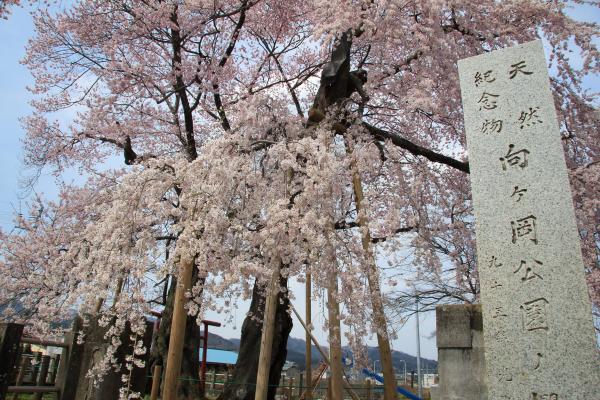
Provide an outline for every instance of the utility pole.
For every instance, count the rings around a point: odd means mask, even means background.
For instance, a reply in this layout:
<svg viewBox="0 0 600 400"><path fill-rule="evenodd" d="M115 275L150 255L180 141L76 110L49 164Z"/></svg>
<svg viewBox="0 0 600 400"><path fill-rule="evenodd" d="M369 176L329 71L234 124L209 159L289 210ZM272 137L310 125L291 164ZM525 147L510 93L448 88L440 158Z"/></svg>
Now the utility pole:
<svg viewBox="0 0 600 400"><path fill-rule="evenodd" d="M403 364L403 372L404 370L403 375L403 379L405 386L407 382L406 373L407 373L406 366L406 361L404 360L400 360Z"/></svg>
<svg viewBox="0 0 600 400"><path fill-rule="evenodd" d="M416 326L417 348L417 371L418 393L418 397L422 398L422 387L421 364L420 340L419 314L419 298L417 293L416 300Z"/></svg>

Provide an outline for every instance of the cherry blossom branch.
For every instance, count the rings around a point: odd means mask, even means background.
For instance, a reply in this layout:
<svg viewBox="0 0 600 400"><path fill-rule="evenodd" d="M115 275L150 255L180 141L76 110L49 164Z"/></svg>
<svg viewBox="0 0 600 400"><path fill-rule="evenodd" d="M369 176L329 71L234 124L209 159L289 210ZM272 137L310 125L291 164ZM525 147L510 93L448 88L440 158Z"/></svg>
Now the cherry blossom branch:
<svg viewBox="0 0 600 400"><path fill-rule="evenodd" d="M181 54L182 44L182 40L179 27L177 13L177 5L171 15L171 20L177 28L175 29L171 29L171 44L173 52L173 57L172 61L176 77L176 85L175 89L177 92L183 108L184 122L186 134L186 141L185 145L188 158L192 161L198 157L194 135L194 125L192 113L192 109L190 105L181 69L182 59Z"/></svg>
<svg viewBox="0 0 600 400"><path fill-rule="evenodd" d="M227 48L218 65L221 69L225 66L234 49L239 38L240 32L245 22L246 16L246 12L248 8L248 0L243 0L240 9L240 16L233 32ZM213 85L213 99L219 115L223 129L228 132L231 131L231 127L225 111L219 90L219 86L216 81Z"/></svg>
<svg viewBox="0 0 600 400"><path fill-rule="evenodd" d="M399 228L393 231L389 236L375 237L371 237L371 243L378 243L383 242L387 240L400 233L406 233L415 231L419 229L419 225L413 225L415 226L410 226ZM339 230L345 230L355 228L359 228L360 226L358 222L356 221L349 222L345 221L339 221L334 224L334 229Z"/></svg>
<svg viewBox="0 0 600 400"><path fill-rule="evenodd" d="M296 94L294 89L287 78L282 66L275 52L275 42L271 47L265 39L261 37L259 39L267 51L269 55L274 61L283 79L295 105L297 114L302 118L304 118L304 114L298 98Z"/></svg>
<svg viewBox="0 0 600 400"><path fill-rule="evenodd" d="M468 162L460 161L453 158L433 151L424 147L418 145L398 135L373 126L363 121L362 125L376 138L382 140L390 140L393 144L406 150L415 155L422 156L433 162L444 164L466 173L469 173L469 166Z"/></svg>
<svg viewBox="0 0 600 400"><path fill-rule="evenodd" d="M451 13L451 20L450 18L451 23L446 25L442 24L440 25L445 33L449 33L450 32L455 31L467 36L470 36L481 42L484 42L488 39L483 35L473 31L466 27L458 23L456 19L456 13L454 8L452 8ZM492 37L497 38L500 36L496 33L492 33Z"/></svg>

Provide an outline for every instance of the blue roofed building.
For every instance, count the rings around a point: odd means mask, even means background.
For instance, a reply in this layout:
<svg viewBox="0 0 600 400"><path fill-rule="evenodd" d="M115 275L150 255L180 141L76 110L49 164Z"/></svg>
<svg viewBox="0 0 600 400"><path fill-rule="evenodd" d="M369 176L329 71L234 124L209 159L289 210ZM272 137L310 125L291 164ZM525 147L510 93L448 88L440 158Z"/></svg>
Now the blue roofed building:
<svg viewBox="0 0 600 400"><path fill-rule="evenodd" d="M223 350L213 349L208 348L207 351L207 369L212 369L217 370L228 369L234 366L237 360L238 355L236 352ZM199 359L200 363L202 360L203 350L201 347L199 353L200 354Z"/></svg>
<svg viewBox="0 0 600 400"><path fill-rule="evenodd" d="M206 387L207 393L214 395L218 395L226 383L230 378L233 368L237 360L238 353L232 351L213 349L208 348L207 352L206 381L207 379ZM200 355L199 360L201 365L203 350L201 347L199 350Z"/></svg>

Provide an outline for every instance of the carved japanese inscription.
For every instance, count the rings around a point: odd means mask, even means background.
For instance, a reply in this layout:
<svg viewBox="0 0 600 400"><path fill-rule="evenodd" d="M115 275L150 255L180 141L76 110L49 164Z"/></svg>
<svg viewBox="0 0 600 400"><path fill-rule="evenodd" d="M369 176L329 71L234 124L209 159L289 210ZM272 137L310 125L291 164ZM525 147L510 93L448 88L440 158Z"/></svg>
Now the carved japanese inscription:
<svg viewBox="0 0 600 400"><path fill-rule="evenodd" d="M600 368L584 271L566 167L542 44L536 41L522 45L463 60L459 64L475 216L482 307L484 320L485 352L489 399L537 400L580 399L600 398Z"/></svg>

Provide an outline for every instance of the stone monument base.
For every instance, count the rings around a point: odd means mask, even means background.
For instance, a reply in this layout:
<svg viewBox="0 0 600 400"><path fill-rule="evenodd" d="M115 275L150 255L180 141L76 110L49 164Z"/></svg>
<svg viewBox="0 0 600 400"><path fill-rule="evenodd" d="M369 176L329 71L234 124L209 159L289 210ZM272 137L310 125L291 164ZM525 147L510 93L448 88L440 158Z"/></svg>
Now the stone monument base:
<svg viewBox="0 0 600 400"><path fill-rule="evenodd" d="M436 307L436 323L438 358L439 385L432 395L432 399L449 400L487 400L486 375L484 353L483 328L481 305L445 305Z"/></svg>

